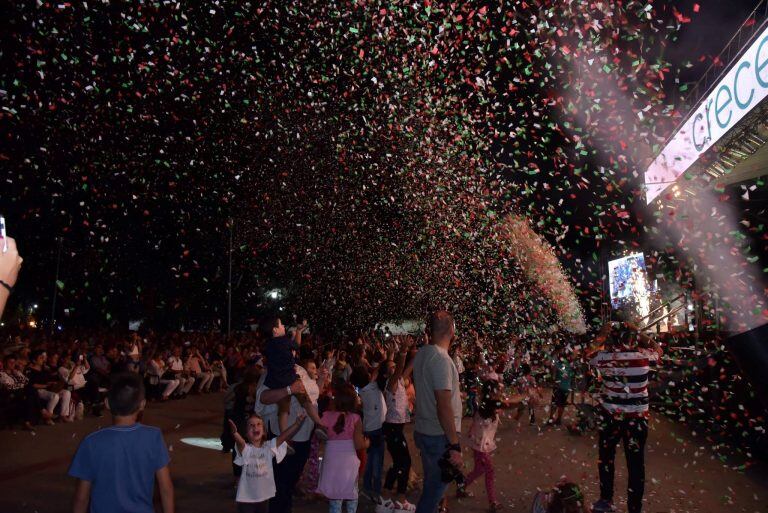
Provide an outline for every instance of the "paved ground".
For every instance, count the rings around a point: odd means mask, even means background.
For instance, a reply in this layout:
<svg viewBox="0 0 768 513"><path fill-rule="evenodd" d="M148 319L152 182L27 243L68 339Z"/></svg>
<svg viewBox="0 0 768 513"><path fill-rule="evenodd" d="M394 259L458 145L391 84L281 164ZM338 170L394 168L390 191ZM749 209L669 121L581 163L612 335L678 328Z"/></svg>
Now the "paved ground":
<svg viewBox="0 0 768 513"><path fill-rule="evenodd" d="M705 447L691 438L686 429L662 418L652 420L647 455L646 513L671 513L768 512L768 467L755 465L745 473L728 468ZM68 511L74 482L65 475L69 461L83 435L109 422L107 417L101 419L89 418L78 423L39 428L36 433L6 430L0 432L0 513L32 512L51 513ZM144 422L162 427L171 450L173 475L179 512L234 512L233 491L229 456L217 451L183 443L183 438L218 439L221 423L221 395L209 395L148 407ZM538 487L548 487L564 474L582 483L589 501L594 498L597 489L595 436L573 437L560 428L543 430L509 420L499 429L500 449L494 457L497 471L497 488L507 511L511 513L528 513L532 496ZM477 498L451 502L451 511L481 512L486 510L485 492L480 482L472 486ZM620 457L617 467L617 499L623 502L626 477L623 461ZM298 512L323 512L328 510L324 502L311 503L300 501L294 510ZM361 513L373 510L361 501Z"/></svg>

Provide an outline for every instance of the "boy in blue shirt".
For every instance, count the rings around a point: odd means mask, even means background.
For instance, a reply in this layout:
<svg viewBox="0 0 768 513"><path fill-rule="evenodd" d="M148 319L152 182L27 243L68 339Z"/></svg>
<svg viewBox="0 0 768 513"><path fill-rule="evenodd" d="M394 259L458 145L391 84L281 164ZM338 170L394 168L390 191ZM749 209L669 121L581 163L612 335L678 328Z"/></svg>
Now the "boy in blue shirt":
<svg viewBox="0 0 768 513"><path fill-rule="evenodd" d="M113 416L112 426L91 433L80 443L67 474L78 479L73 506L74 513L102 513L154 513L153 498L154 485L157 480L164 513L174 513L174 492L168 465L170 458L160 429L138 423L137 419L146 404L143 381L139 375L132 373L121 373L113 377L106 404Z"/></svg>

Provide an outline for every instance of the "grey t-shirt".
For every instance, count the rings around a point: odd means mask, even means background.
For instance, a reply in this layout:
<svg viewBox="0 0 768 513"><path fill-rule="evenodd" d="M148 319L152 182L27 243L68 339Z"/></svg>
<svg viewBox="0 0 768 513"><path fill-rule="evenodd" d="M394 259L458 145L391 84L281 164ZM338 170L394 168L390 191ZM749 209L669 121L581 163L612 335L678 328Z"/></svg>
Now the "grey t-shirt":
<svg viewBox="0 0 768 513"><path fill-rule="evenodd" d="M462 406L460 394L459 376L455 365L446 350L434 345L426 345L420 349L414 360L413 369L413 375L416 394L415 431L427 435L436 436L445 434L437 416L436 398L434 394L435 390L450 390L456 432L461 432L461 424Z"/></svg>

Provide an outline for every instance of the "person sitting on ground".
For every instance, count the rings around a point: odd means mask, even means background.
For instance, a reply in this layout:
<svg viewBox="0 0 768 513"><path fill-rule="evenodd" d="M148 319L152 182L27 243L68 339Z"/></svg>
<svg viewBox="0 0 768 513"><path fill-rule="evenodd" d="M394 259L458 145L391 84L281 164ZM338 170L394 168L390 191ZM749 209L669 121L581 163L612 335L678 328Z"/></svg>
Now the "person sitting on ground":
<svg viewBox="0 0 768 513"><path fill-rule="evenodd" d="M578 484L571 482L564 476L550 492L539 491L535 496L531 513L590 513L587 503Z"/></svg>
<svg viewBox="0 0 768 513"><path fill-rule="evenodd" d="M288 391L288 395L278 402L278 425L281 433L288 428L288 420L290 412L290 405L291 385L300 378L294 357L293 351L298 349L301 342L301 335L307 326L306 319L301 325L297 327L293 339L286 336L286 330L279 317L269 317L261 323L262 334L268 339L264 352L266 359L267 373L264 384L269 390L284 389ZM316 434L321 437L323 428L318 414L316 405L312 403L308 395L304 392L297 395L297 399L306 412L308 416L320 430Z"/></svg>
<svg viewBox="0 0 768 513"><path fill-rule="evenodd" d="M156 479L164 513L174 513L174 493L169 467L169 453L159 428L144 425L136 422L146 403L143 382L140 376L132 373L122 373L114 376L108 394L106 405L112 414L112 425L92 433L83 439L71 463L68 474L77 479L73 509L73 513L85 513L89 511L128 511L136 513L154 513L153 492Z"/></svg>

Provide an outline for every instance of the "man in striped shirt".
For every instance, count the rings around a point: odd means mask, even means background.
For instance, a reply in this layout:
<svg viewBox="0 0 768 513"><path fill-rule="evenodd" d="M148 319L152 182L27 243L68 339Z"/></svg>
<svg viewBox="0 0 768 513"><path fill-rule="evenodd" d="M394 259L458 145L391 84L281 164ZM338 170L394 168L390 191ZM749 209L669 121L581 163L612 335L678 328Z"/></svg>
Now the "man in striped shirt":
<svg viewBox="0 0 768 513"><path fill-rule="evenodd" d="M623 442L628 471L628 513L641 513L645 478L644 449L648 433L649 398L648 393L648 377L651 362L655 362L662 352L658 344L640 333L628 322L603 330L596 340L596 346L591 356L590 364L598 370L603 380L600 393L601 417L599 432L599 457L600 499L592 506L595 513L613 511L614 466L616 447L619 442Z"/></svg>

